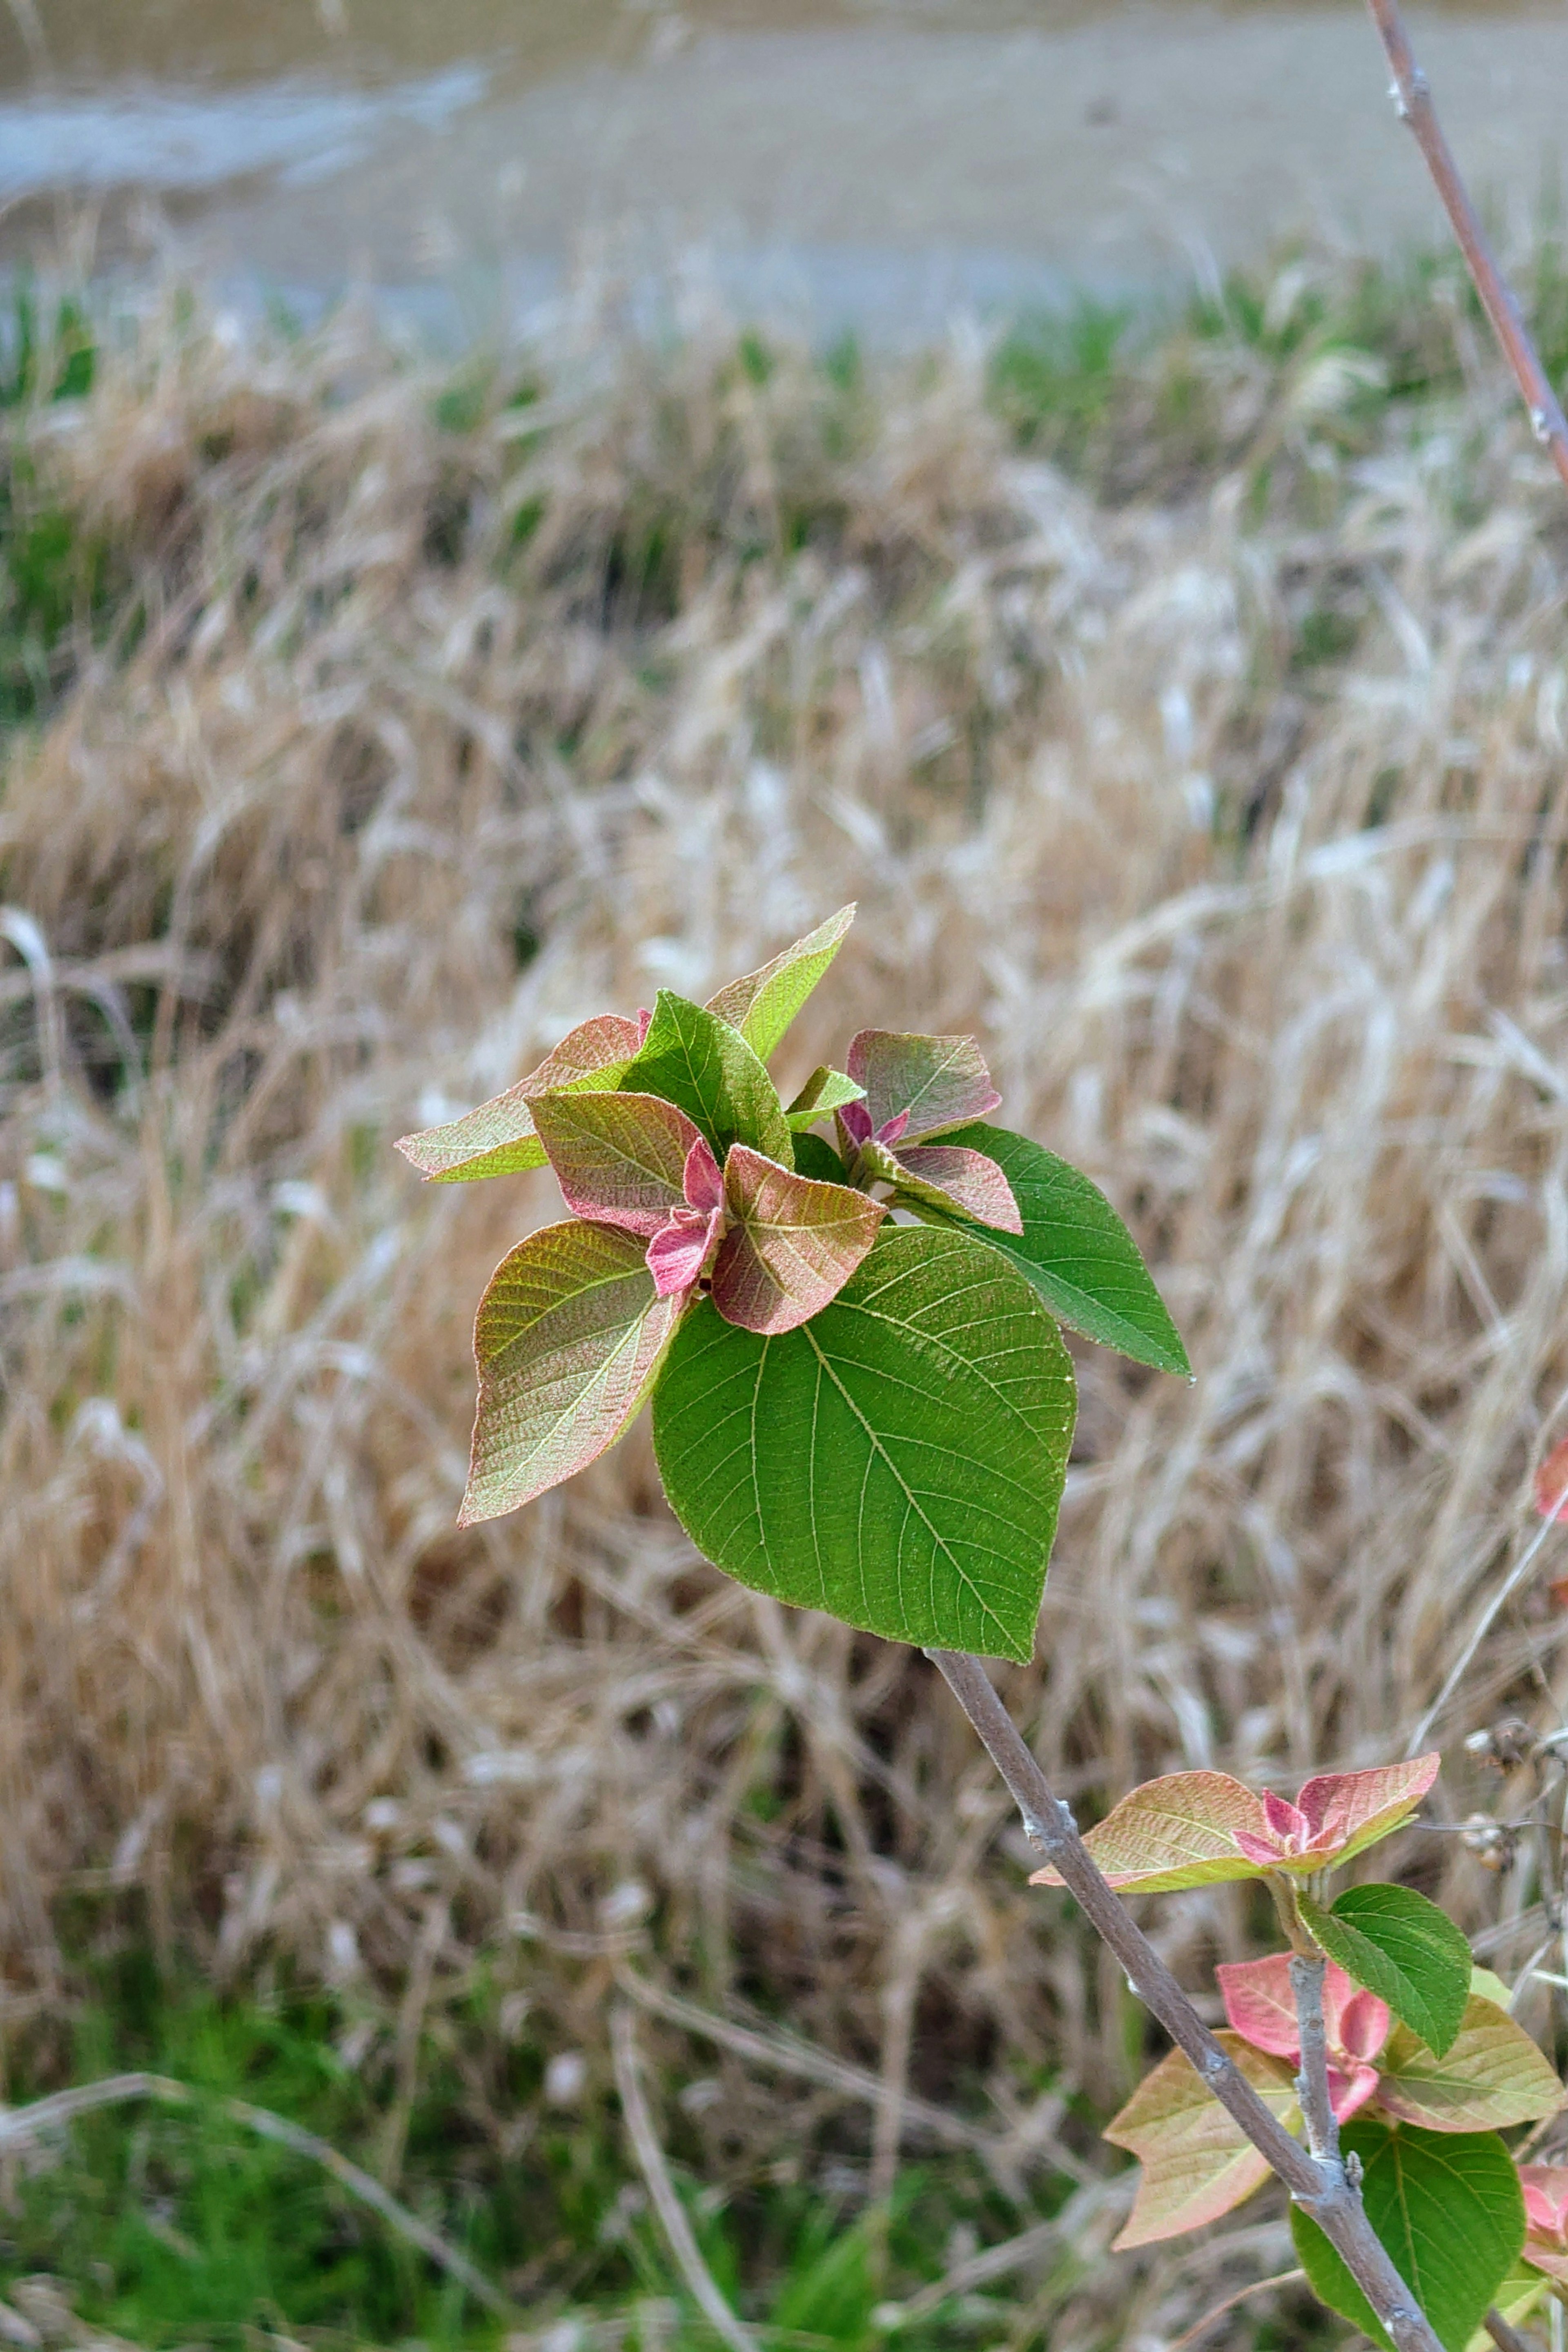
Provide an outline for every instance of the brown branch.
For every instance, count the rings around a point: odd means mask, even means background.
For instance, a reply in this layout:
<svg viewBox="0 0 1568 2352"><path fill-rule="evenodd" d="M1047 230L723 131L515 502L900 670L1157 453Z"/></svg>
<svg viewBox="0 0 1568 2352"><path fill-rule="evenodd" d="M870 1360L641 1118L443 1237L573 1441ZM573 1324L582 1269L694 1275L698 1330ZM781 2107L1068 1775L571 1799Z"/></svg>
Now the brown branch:
<svg viewBox="0 0 1568 2352"><path fill-rule="evenodd" d="M1398 2352L1442 2352L1438 2339L1367 2220L1360 2197L1341 2160L1321 2160L1301 2146L1266 2106L1198 2016L1187 1996L1100 1871L1078 1833L1071 1813L1056 1797L1037 1759L1022 1738L977 1659L934 1649L928 1653L949 1684L1017 1803L1025 1828L1121 1964L1136 1996L1143 2001L1302 2209L1314 2220L1340 2254Z"/></svg>
<svg viewBox="0 0 1568 2352"><path fill-rule="evenodd" d="M1426 76L1416 60L1397 0L1367 0L1393 75L1392 93L1399 113L1415 138L1484 309L1521 393L1536 438L1546 447L1561 478L1568 486L1568 422L1535 349L1518 302L1491 248L1436 112Z"/></svg>

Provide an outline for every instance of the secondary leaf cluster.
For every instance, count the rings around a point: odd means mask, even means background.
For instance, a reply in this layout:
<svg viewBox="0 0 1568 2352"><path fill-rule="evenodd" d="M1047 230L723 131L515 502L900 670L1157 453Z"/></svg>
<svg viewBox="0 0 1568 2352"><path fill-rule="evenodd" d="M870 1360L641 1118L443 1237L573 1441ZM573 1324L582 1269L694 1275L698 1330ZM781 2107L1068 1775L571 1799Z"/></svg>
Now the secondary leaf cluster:
<svg viewBox="0 0 1568 2352"><path fill-rule="evenodd" d="M404 1139L400 1149L429 1180L453 1183L551 1164L573 1217L529 1234L504 1258L480 1301L474 1339L480 1383L464 1524L515 1509L585 1465L615 1442L651 1395L656 1454L668 1499L699 1549L742 1583L896 1639L1022 1659L1029 1655L1071 1441L1077 1391L1058 1321L1161 1369L1187 1371L1183 1346L1126 1227L1089 1181L1029 1139L987 1123L999 1099L974 1040L863 1029L784 1103L766 1066L848 930L851 907L700 1005L662 990L651 1010L584 1021L521 1083L458 1119Z"/></svg>

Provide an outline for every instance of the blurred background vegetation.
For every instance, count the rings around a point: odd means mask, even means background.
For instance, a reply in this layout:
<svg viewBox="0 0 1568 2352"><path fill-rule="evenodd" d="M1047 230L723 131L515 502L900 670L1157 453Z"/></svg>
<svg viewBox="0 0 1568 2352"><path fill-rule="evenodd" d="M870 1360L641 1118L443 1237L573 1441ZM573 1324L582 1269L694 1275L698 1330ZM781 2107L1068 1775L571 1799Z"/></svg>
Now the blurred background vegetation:
<svg viewBox="0 0 1568 2352"><path fill-rule="evenodd" d="M660 2183L626 2133L626 2052L704 2262L756 2349L1163 2347L1292 2259L1271 2193L1194 2245L1110 2258L1129 2180L1097 2133L1152 2046L1144 2015L1061 1899L1032 1894L1008 1807L924 1662L741 1592L696 1560L661 1503L644 1433L519 1519L459 1533L475 1297L503 1248L552 1210L547 1181L422 1190L391 1140L504 1087L587 1012L712 988L853 897L858 928L800 1027L800 1074L867 1020L981 1035L1010 1119L1085 1164L1136 1229L1194 1355L1192 1389L1077 1347L1083 1405L1036 1671L1005 1675L1006 1696L1086 1819L1144 1774L1210 1762L1275 1785L1398 1752L1530 1529L1529 1483L1568 1405L1568 663L1562 638L1568 525L1456 263L1296 246L1152 293L1113 289L914 339L803 334L687 285L654 310L622 273L584 266L542 331L434 350L364 306L236 305L173 266L127 284L26 259L0 321L0 2328L17 2346L507 2345L514 2352L716 2345L656 2212ZM1562 1722L1564 1594L1551 1539L1440 1721L1439 1833L1408 1833L1397 1866L1451 1903L1547 2046L1564 2055L1555 1864L1522 1829L1541 1791L1463 1745L1499 1718ZM1214 1958L1274 1939L1247 1887L1147 1906L1171 1964L1206 1991ZM1289 2284L1237 2303L1202 2340L1258 2349L1339 2340ZM1514 252L1552 378L1568 371L1568 258L1548 221Z"/></svg>

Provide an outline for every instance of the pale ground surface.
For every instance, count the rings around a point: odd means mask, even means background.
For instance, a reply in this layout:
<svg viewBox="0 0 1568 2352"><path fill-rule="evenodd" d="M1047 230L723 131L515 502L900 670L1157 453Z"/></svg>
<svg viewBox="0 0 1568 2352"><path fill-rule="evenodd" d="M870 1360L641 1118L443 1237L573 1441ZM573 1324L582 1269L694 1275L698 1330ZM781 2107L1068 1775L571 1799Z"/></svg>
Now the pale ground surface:
<svg viewBox="0 0 1568 2352"><path fill-rule="evenodd" d="M458 303L514 316L549 294L586 246L651 278L672 251L700 251L730 297L827 326L853 320L896 341L929 336L956 302L1007 307L1084 286L1111 293L1205 275L1300 228L1355 246L1428 241L1441 229L1431 194L1388 106L1376 44L1359 7L1225 10L1192 5L710 8L696 15L603 5L376 10L373 43L361 10L326 0L319 10L38 8L31 68L17 32L0 74L0 202L58 189L121 196L129 186L174 201L181 257L226 278L281 288L311 303L359 280L399 291L426 313ZM1568 76L1568 15L1418 16L1417 38L1457 146L1477 188L1523 216L1557 176ZM38 241L37 205L15 215L8 243Z"/></svg>

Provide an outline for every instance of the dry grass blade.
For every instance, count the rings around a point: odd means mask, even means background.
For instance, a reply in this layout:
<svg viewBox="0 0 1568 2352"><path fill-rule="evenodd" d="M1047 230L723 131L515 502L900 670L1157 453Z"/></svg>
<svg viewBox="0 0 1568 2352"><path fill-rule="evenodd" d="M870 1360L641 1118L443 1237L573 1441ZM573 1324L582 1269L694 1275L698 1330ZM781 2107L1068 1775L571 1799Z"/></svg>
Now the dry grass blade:
<svg viewBox="0 0 1568 2352"><path fill-rule="evenodd" d="M1305 2274L1299 2267L1281 2272L1241 2288L1213 2307L1166 2347L1166 2352L1192 2352L1211 2332L1219 2321L1246 2302L1283 2286L1304 2282Z"/></svg>
<svg viewBox="0 0 1568 2352"><path fill-rule="evenodd" d="M633 2148L658 2218L683 2278L708 2322L732 2352L757 2352L756 2338L736 2317L712 2278L675 2189L644 2095L632 2011L619 2002L611 2013L611 2039L616 2082Z"/></svg>

